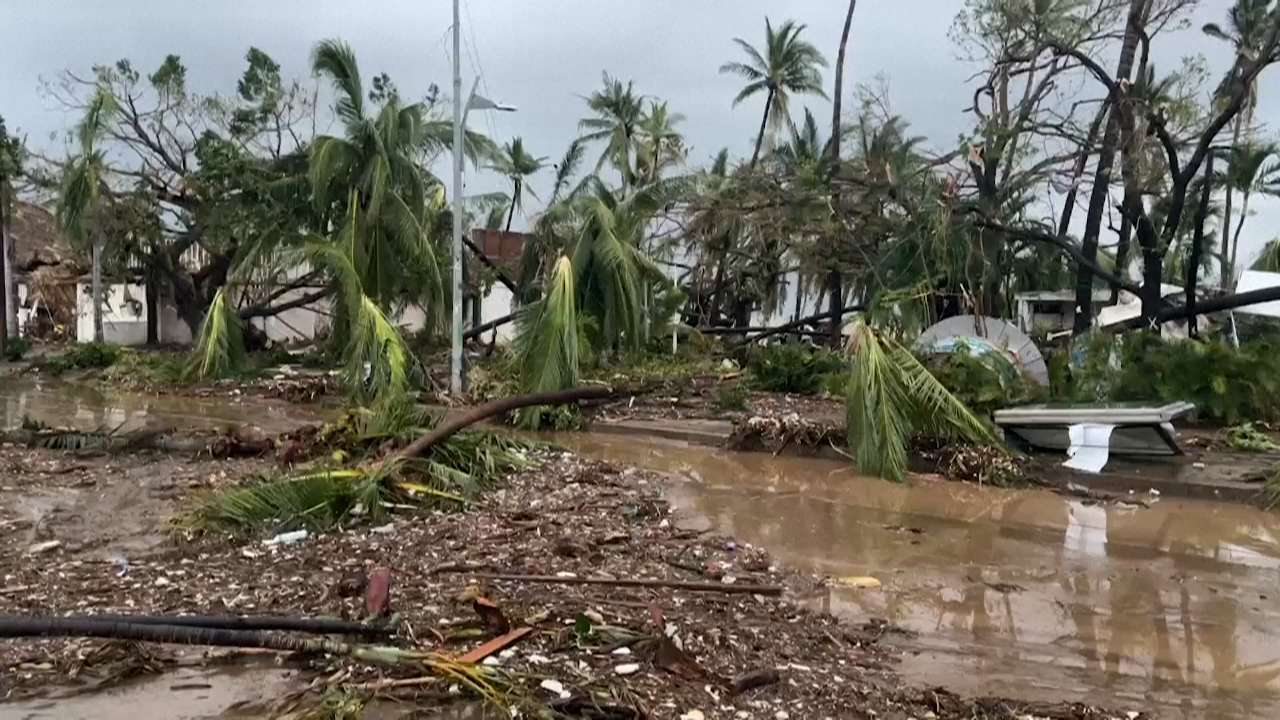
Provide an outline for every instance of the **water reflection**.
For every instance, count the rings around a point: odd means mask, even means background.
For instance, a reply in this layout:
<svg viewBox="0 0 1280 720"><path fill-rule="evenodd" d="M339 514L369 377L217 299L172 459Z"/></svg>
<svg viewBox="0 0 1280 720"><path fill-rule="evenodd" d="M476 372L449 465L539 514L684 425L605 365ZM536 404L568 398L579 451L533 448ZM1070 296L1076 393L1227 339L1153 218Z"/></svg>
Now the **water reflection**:
<svg viewBox="0 0 1280 720"><path fill-rule="evenodd" d="M885 583L882 591L834 589L825 602L831 610L857 617L885 617L918 633L902 671L915 681L973 693L1112 702L1137 707L1158 706L1173 717L1280 717L1280 616L1274 596L1280 574L1279 517L1247 507L1165 499L1148 509L1091 505L1045 492L986 489L951 483L900 485L857 478L846 464L819 460L733 454L637 440L578 436L564 439L585 453L641 464L686 478L671 491L672 500L690 514L708 518L718 530L770 549L779 559L833 575L874 575Z"/></svg>
<svg viewBox="0 0 1280 720"><path fill-rule="evenodd" d="M251 424L270 432L281 432L305 423L323 420L327 413L319 408L249 397L216 397L148 396L89 385L64 383L45 379L5 377L0 379L0 411L4 427L15 427L25 417L52 425L91 430L102 428L124 432L146 426L169 426L192 430L220 429L228 426Z"/></svg>

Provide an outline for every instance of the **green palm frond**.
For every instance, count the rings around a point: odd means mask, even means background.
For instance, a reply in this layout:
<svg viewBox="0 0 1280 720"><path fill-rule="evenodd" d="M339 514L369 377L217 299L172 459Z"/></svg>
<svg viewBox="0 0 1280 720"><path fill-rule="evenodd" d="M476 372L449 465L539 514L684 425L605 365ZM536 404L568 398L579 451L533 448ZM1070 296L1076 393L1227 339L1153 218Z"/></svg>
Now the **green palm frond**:
<svg viewBox="0 0 1280 720"><path fill-rule="evenodd" d="M905 478L912 431L904 389L888 352L877 334L859 323L851 341L852 373L847 386L846 419L849 444L859 471L868 475L897 480Z"/></svg>
<svg viewBox="0 0 1280 720"><path fill-rule="evenodd" d="M959 400L905 347L871 329L860 319L855 326L850 345L853 367L847 387L846 409L849 444L860 472L897 481L905 478L910 445L914 434L921 433L982 445L998 445L990 429Z"/></svg>
<svg viewBox="0 0 1280 720"><path fill-rule="evenodd" d="M200 325L187 366L187 374L198 379L208 379L225 378L244 366L246 355L240 318L234 306L227 302L227 289L225 285L217 291Z"/></svg>
<svg viewBox="0 0 1280 720"><path fill-rule="evenodd" d="M210 495L193 513L185 524L202 527L211 527L233 532L250 530L266 526L277 532L305 529L316 531L328 530L346 521L355 511L374 520L384 513L390 490L385 473L372 473L357 469L325 469L287 477L252 481L240 487Z"/></svg>
<svg viewBox="0 0 1280 720"><path fill-rule="evenodd" d="M514 347L515 360L519 375L521 391L526 393L541 392L564 389L577 386L580 374L581 337L575 286L575 271L569 258L562 256L557 263L543 298L522 308L519 315ZM536 408L521 415L522 423L536 429L540 422L541 412Z"/></svg>
<svg viewBox="0 0 1280 720"><path fill-rule="evenodd" d="M344 123L351 125L360 121L365 117L364 108L364 92L359 69L354 53L347 43L332 39L322 41L313 49L312 66L314 74L326 76L333 84L337 94L335 109L339 117Z"/></svg>

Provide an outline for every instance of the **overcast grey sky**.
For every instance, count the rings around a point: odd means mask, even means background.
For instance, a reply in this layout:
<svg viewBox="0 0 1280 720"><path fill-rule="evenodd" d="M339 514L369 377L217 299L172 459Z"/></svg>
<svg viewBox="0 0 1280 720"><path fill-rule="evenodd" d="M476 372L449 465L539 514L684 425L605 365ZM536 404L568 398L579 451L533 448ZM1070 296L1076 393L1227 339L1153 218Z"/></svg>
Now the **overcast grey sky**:
<svg viewBox="0 0 1280 720"><path fill-rule="evenodd" d="M519 113L472 116L473 129L497 132L500 142L521 134L533 153L557 159L575 134L585 108L581 97L599 86L601 71L635 81L638 91L660 97L687 118L681 128L691 148L691 163L700 164L726 145L738 156L749 154L763 98L731 108L740 81L718 74L719 65L740 55L731 38L737 36L759 45L767 14L776 23L789 18L808 25L807 37L834 61L847 0L463 0L464 87L480 66L488 96L520 107ZM188 67L188 86L199 92L232 92L248 47L258 46L279 61L288 75L308 79L308 53L318 39L338 37L352 44L366 78L385 70L408 96L420 95L432 81L450 91L450 0L0 0L0 113L39 147L60 148L48 135L75 122L40 96L39 77L51 78L65 68L86 72L92 65L126 57L147 73L168 53L178 53ZM892 107L937 149L950 149L973 122L964 112L973 92L964 82L977 69L960 61L947 34L962 0L862 0L855 15L847 65L849 84L888 78ZM1157 63L1167 68L1187 53L1208 51L1215 79L1231 58L1196 30L1202 22L1223 20L1230 0L1204 0L1190 31L1160 41ZM1265 123L1280 106L1280 68L1264 76L1258 118ZM1251 247L1275 236L1270 208L1246 227ZM468 194L501 187L495 179L480 177L468 185ZM822 118L831 107L820 99L805 99Z"/></svg>

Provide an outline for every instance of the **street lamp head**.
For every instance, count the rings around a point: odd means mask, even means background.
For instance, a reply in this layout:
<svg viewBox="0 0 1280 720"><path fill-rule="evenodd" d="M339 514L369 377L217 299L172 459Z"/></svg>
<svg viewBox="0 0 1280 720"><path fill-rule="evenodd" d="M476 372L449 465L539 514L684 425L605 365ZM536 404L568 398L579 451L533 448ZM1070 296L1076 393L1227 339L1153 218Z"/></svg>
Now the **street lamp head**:
<svg viewBox="0 0 1280 720"><path fill-rule="evenodd" d="M483 96L473 93L471 96L467 105L467 110L491 110L503 112L514 112L518 109L514 106L495 102Z"/></svg>

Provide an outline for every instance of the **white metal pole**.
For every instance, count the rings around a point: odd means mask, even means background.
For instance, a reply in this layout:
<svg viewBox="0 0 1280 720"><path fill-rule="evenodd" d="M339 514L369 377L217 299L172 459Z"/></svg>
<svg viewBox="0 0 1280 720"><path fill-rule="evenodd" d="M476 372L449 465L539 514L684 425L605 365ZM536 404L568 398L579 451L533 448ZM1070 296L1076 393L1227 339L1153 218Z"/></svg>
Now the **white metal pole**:
<svg viewBox="0 0 1280 720"><path fill-rule="evenodd" d="M463 340L462 231L463 115L463 104L468 100L462 96L460 57L461 47L460 18L460 0L453 0L453 99L454 105L453 176L452 300L451 395L455 398L460 398L463 392L462 381Z"/></svg>

